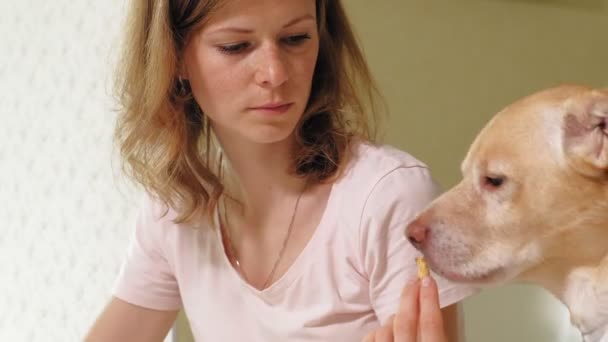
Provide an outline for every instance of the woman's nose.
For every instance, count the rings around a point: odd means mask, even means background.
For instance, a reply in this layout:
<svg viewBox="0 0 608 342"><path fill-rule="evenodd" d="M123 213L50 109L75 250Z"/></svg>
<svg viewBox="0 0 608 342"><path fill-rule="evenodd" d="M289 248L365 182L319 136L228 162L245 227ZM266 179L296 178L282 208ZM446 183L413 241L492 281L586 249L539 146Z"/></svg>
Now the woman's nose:
<svg viewBox="0 0 608 342"><path fill-rule="evenodd" d="M255 77L256 83L263 87L275 88L285 83L289 79L287 64L285 58L279 49L274 46L266 47L260 55L258 66Z"/></svg>

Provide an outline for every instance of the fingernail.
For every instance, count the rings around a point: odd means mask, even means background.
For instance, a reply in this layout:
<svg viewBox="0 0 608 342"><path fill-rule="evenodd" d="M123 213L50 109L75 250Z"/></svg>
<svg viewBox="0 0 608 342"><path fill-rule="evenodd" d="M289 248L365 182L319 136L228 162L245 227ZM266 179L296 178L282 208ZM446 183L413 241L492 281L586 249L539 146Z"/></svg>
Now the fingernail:
<svg viewBox="0 0 608 342"><path fill-rule="evenodd" d="M424 287L428 287L431 283L431 278L428 276L427 276L422 279L421 284Z"/></svg>

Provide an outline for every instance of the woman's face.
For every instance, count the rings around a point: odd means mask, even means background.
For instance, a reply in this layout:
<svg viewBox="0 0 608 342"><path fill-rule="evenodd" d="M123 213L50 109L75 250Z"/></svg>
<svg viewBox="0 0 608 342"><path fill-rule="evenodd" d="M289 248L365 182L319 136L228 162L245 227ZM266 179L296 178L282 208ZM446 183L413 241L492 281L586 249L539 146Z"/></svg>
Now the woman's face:
<svg viewBox="0 0 608 342"><path fill-rule="evenodd" d="M185 50L185 71L196 100L205 114L210 119L215 132L221 141L242 141L246 143L274 143L282 141L290 136L306 108L309 96L319 48L319 39L317 29L315 0L229 0L210 17L208 23L192 37Z"/></svg>

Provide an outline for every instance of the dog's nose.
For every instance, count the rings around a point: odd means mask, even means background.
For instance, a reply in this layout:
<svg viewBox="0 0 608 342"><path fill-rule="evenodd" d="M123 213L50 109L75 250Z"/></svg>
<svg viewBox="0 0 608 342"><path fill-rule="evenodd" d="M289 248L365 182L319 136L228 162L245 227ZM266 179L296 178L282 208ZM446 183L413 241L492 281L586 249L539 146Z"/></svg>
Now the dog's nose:
<svg viewBox="0 0 608 342"><path fill-rule="evenodd" d="M406 235L408 239L416 248L420 248L424 243L427 239L429 231L429 227L418 220L415 220L408 225L406 231Z"/></svg>

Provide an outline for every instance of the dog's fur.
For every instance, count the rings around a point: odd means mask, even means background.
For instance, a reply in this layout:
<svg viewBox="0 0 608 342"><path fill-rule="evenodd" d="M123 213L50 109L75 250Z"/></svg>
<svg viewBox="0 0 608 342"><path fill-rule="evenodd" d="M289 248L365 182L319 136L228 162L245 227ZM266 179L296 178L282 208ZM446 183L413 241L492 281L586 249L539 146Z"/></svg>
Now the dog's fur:
<svg viewBox="0 0 608 342"><path fill-rule="evenodd" d="M608 341L608 129L606 125L608 114L608 90L597 90L582 86L566 85L542 91L517 101L494 116L473 142L462 164L463 179L459 184L440 196L407 227L406 234L410 240L424 255L434 271L452 280L487 285L516 281L535 283L549 290L569 308L573 324L579 328L585 341Z"/></svg>

